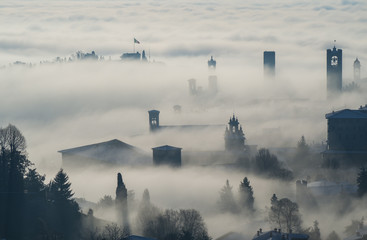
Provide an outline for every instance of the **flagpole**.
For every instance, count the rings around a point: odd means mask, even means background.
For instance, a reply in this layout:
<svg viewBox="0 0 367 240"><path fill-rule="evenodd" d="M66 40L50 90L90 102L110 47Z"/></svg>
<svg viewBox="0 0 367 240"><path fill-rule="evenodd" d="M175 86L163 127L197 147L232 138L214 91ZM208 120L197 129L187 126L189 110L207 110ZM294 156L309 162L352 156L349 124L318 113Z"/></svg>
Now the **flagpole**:
<svg viewBox="0 0 367 240"><path fill-rule="evenodd" d="M135 53L135 39L134 37L134 42L133 53Z"/></svg>

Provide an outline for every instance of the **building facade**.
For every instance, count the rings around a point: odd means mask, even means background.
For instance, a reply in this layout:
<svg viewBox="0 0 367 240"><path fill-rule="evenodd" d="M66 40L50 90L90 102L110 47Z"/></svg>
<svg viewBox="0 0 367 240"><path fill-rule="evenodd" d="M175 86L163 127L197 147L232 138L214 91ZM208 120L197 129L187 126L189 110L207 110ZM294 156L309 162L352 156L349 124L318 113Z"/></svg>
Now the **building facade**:
<svg viewBox="0 0 367 240"><path fill-rule="evenodd" d="M182 148L179 148L167 145L166 145L158 147L152 148L153 152L153 163L155 166L164 165L175 167L180 167L181 165L181 152Z"/></svg>
<svg viewBox="0 0 367 240"><path fill-rule="evenodd" d="M360 62L357 57L356 60L354 62L354 81L359 81L360 79Z"/></svg>
<svg viewBox="0 0 367 240"><path fill-rule="evenodd" d="M236 118L233 114L233 116L229 121L225 131L225 150L230 151L244 151L245 149L245 136L243 132L242 127L239 123L238 118Z"/></svg>

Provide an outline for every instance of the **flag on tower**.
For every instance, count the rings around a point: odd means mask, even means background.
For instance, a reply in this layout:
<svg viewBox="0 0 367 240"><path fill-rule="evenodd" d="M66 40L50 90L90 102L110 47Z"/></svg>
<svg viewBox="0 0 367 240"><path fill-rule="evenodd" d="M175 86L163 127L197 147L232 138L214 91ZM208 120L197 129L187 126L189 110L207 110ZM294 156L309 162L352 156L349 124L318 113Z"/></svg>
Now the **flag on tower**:
<svg viewBox="0 0 367 240"><path fill-rule="evenodd" d="M134 43L140 44L140 43L135 37L134 39Z"/></svg>

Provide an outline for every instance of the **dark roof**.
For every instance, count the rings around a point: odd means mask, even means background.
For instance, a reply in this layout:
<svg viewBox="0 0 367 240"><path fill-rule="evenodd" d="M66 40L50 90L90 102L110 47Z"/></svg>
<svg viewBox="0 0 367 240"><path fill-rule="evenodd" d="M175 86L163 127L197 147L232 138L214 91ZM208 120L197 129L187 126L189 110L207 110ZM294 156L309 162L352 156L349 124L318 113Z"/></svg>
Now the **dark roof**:
<svg viewBox="0 0 367 240"><path fill-rule="evenodd" d="M114 139L109 141L88 145L58 151L63 154L63 161L64 159L64 155L71 156L81 157L83 158L94 159L100 162L108 163L129 164L140 164L147 163L148 155L141 150L140 149L116 139Z"/></svg>
<svg viewBox="0 0 367 240"><path fill-rule="evenodd" d="M151 238L140 236L135 235L131 235L129 236L121 239L124 240L155 240L157 239Z"/></svg>
<svg viewBox="0 0 367 240"><path fill-rule="evenodd" d="M159 150L163 151L172 150L180 150L183 148L179 148L167 145L165 145L163 146L156 147L151 149L155 150Z"/></svg>
<svg viewBox="0 0 367 240"><path fill-rule="evenodd" d="M367 118L367 111L363 110L357 110L343 109L343 110L332 112L325 115L326 119L349 119L354 118L352 119L361 118Z"/></svg>
<svg viewBox="0 0 367 240"><path fill-rule="evenodd" d="M107 147L120 148L133 150L135 147L131 145L125 143L117 139L115 139L108 141L99 143L82 146L58 151L58 152L63 153L71 153L71 154L75 153L79 153L83 151L92 149L96 149L96 150L101 147Z"/></svg>

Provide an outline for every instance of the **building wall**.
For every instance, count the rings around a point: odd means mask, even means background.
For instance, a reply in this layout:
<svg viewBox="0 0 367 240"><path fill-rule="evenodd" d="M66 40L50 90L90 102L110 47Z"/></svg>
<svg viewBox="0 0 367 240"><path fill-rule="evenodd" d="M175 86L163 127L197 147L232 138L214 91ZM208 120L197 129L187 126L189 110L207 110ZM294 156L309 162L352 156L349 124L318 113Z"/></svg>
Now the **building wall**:
<svg viewBox="0 0 367 240"><path fill-rule="evenodd" d="M153 164L156 165L167 165L177 167L181 166L181 149L167 150L163 150L153 149Z"/></svg>
<svg viewBox="0 0 367 240"><path fill-rule="evenodd" d="M351 151L367 151L367 118L356 118L346 119L332 118L328 120L328 150Z"/></svg>

